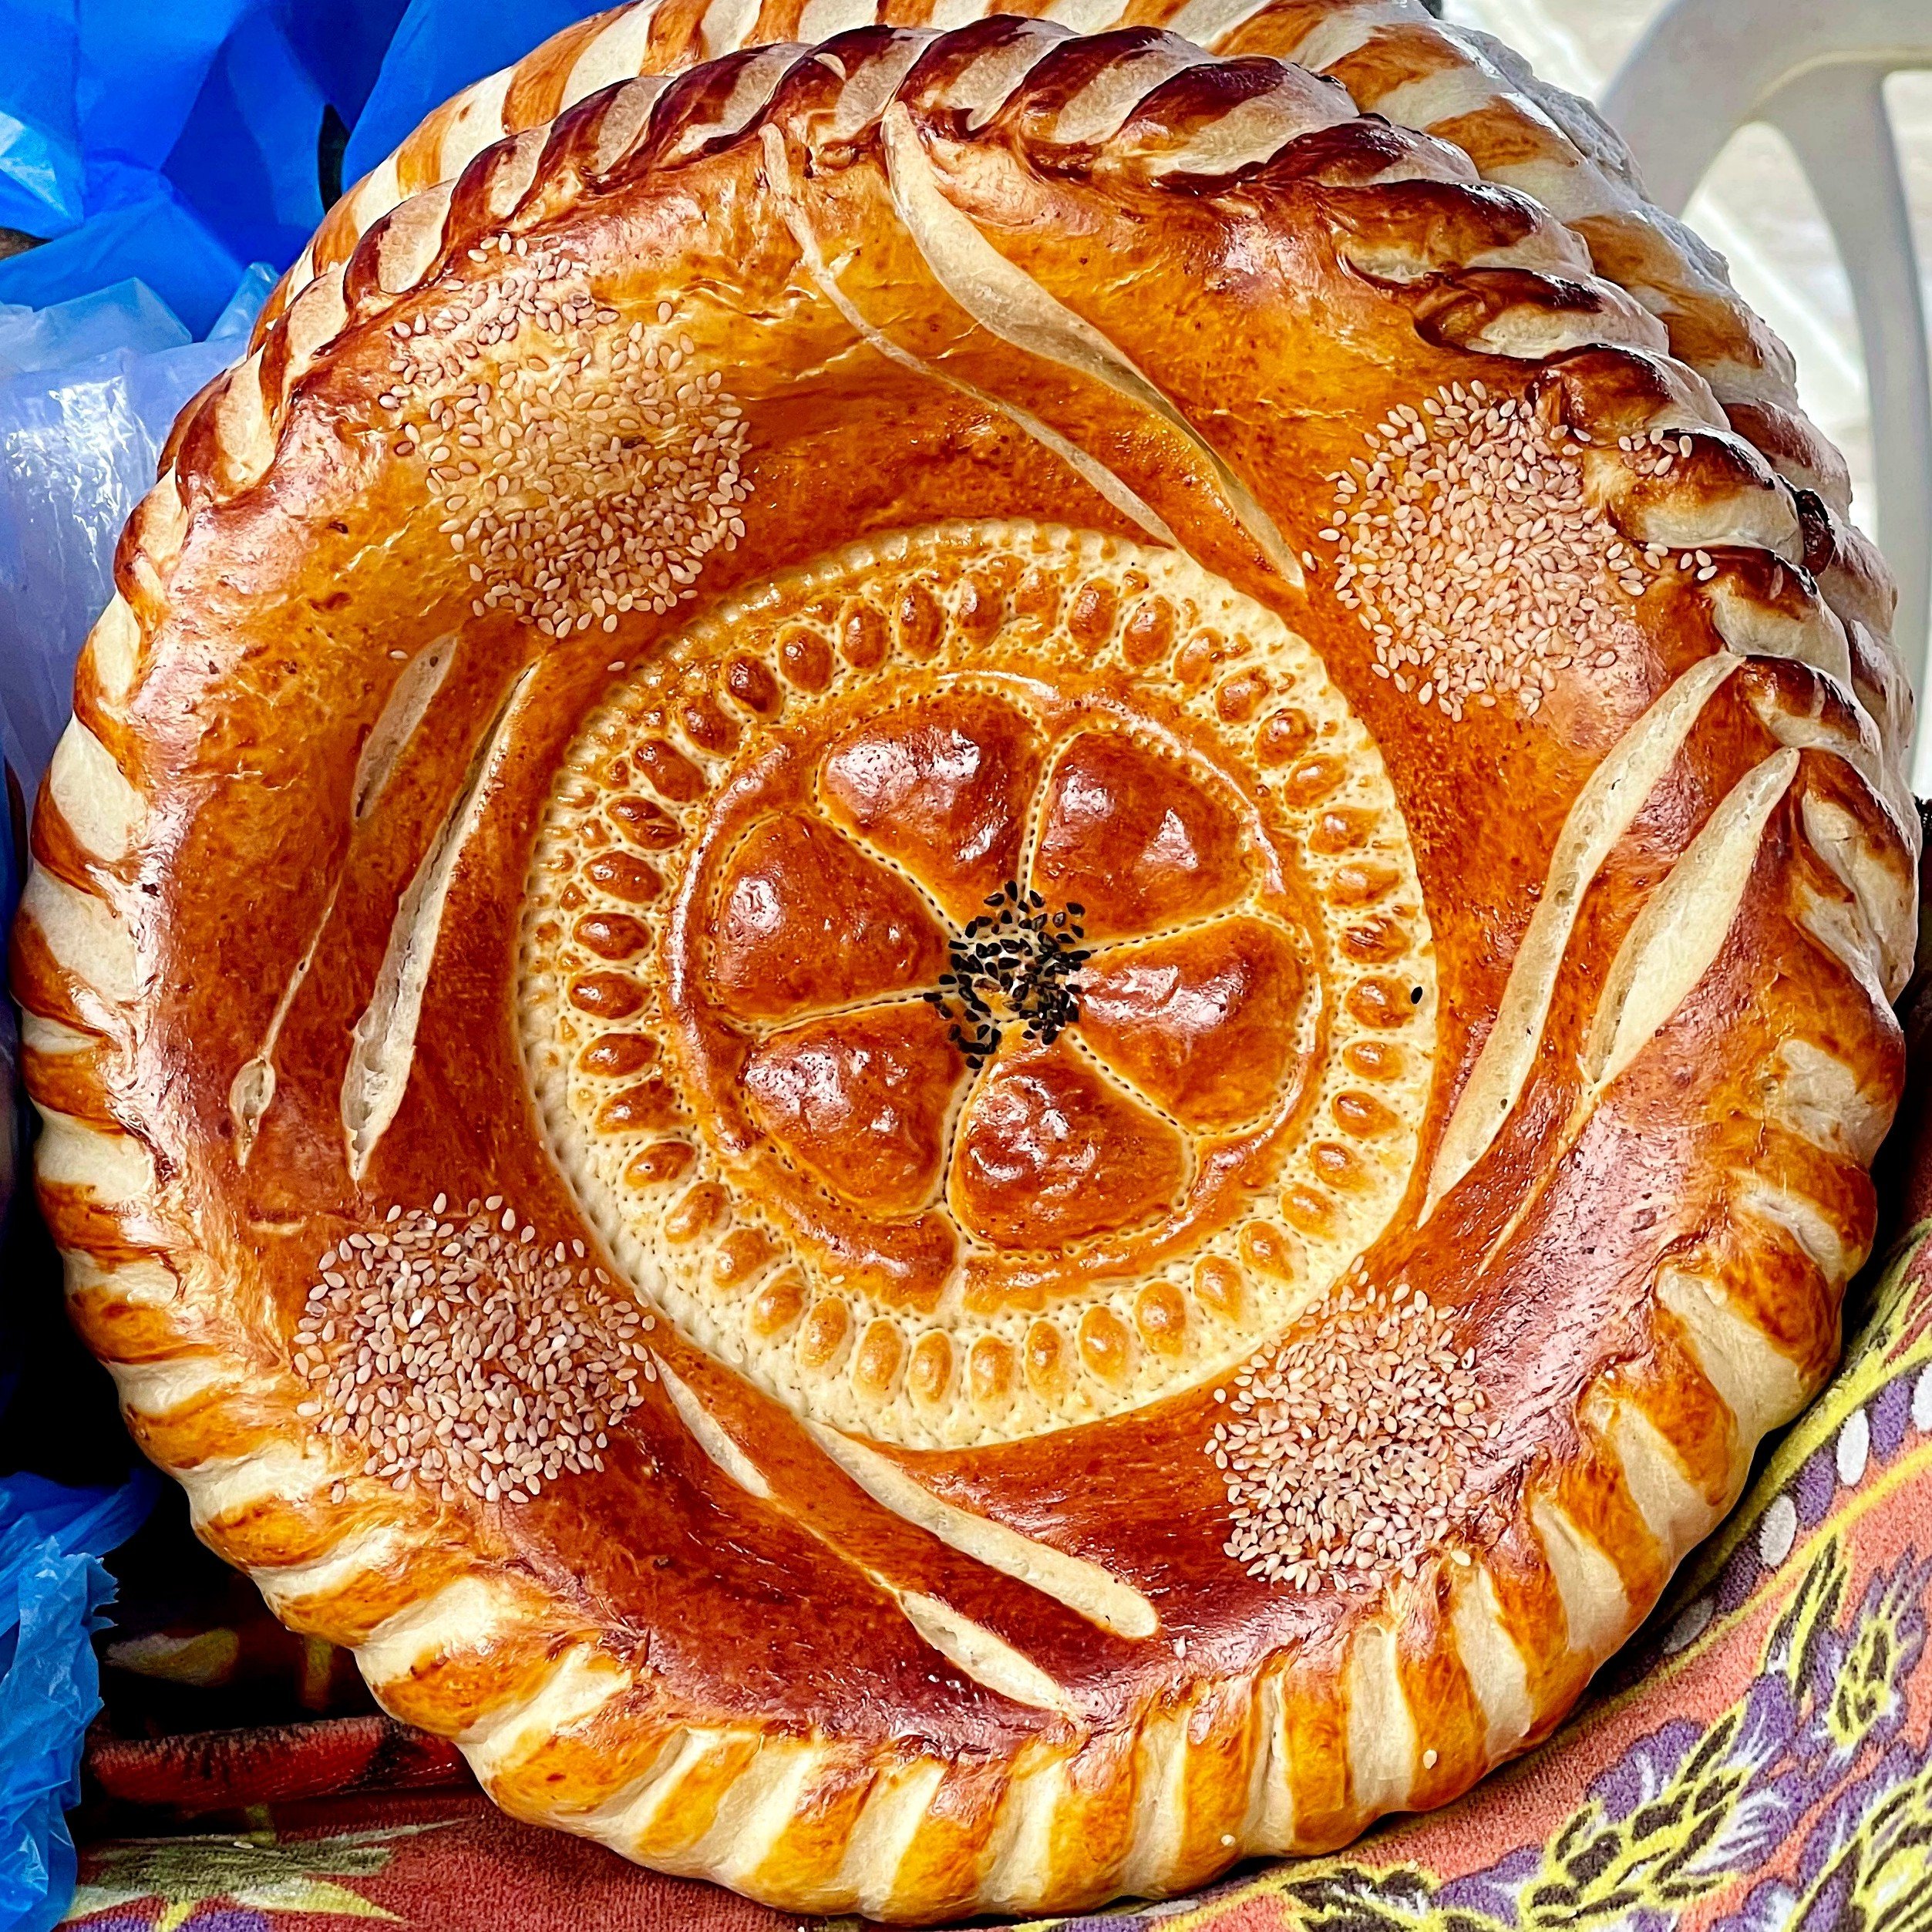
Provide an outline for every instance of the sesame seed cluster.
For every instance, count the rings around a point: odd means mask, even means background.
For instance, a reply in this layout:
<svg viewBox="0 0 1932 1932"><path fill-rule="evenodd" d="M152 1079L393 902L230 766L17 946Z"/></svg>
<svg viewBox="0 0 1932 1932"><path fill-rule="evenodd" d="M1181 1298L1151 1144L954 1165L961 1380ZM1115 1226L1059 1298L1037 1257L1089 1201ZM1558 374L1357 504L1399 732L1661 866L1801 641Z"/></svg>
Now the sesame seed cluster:
<svg viewBox="0 0 1932 1932"><path fill-rule="evenodd" d="M631 610L661 614L691 596L705 557L746 534L739 507L752 493L740 473L747 426L719 371L699 369L690 335L674 331L674 305L661 301L653 326L600 304L588 289L583 264L504 235L470 254L490 270L432 323L423 314L394 324L390 385L379 399L397 427L395 451L425 459L441 530L468 567L475 615L502 608L558 638L599 624L608 633Z"/></svg>
<svg viewBox="0 0 1932 1932"><path fill-rule="evenodd" d="M1429 926L1400 811L1373 742L1304 640L1183 557L1049 526L957 523L863 543L748 591L627 671L560 765L527 880L518 997L533 1093L554 1155L619 1263L690 1340L735 1367L794 1412L907 1446L964 1448L1123 1412L1236 1367L1321 1293L1379 1232L1406 1187L1431 1079L1436 1005ZM1097 678L1126 709L1153 692L1234 771L1250 772L1306 896L1290 916L1257 893L1260 872L1211 917L1313 921L1305 944L1326 993L1307 999L1294 1122L1252 1193L1170 1255L1109 1266L1040 1301L997 1287L917 1308L790 1232L822 1211L816 1181L796 1166L747 1178L743 1149L713 1131L730 1114L685 1059L668 964L682 905L712 903L685 875L705 849L714 797L742 799L745 774L779 744L805 772L855 719L884 719L899 705L1009 703ZM949 942L932 975L878 997L938 1008L962 1055L996 1072L995 1027L971 995L1062 1053L1089 1054L1081 978L1129 940L1093 941L1092 906L1040 895L1025 860L995 894L935 919ZM877 863L919 891L918 863L826 821L856 878ZM956 1220L944 1180L913 1213L947 1218L961 1271L1005 1264ZM1025 809L1042 795L1066 728L1028 712L1042 774ZM692 926L685 987L705 985L704 926ZM955 1116L948 1116L934 1171L952 1173ZM1220 1135L1272 1133L1268 1113Z"/></svg>
<svg viewBox="0 0 1932 1932"><path fill-rule="evenodd" d="M1451 1325L1421 1291L1345 1284L1314 1308L1292 1339L1235 1376L1231 1392L1217 1392L1229 1412L1213 1429L1207 1450L1225 1480L1232 1530L1224 1550L1254 1577L1313 1593L1326 1580L1353 1588L1378 1584L1394 1574L1413 1577L1422 1556L1445 1533L1463 1476L1476 1449L1499 1431L1476 1376L1473 1350L1458 1350Z"/></svg>
<svg viewBox="0 0 1932 1932"><path fill-rule="evenodd" d="M322 1256L294 1338L293 1367L313 1392L297 1409L325 1435L364 1451L362 1473L402 1490L416 1483L451 1502L463 1493L485 1502L528 1502L561 1475L601 1471L611 1435L638 1405L656 1370L643 1339L655 1319L611 1292L608 1274L588 1261L581 1241L539 1244L535 1230L494 1194L455 1212L441 1194L429 1210L392 1207L382 1226L350 1233ZM347 1484L337 1482L332 1498L343 1500Z"/></svg>
<svg viewBox="0 0 1932 1932"><path fill-rule="evenodd" d="M1604 508L1590 501L1577 450L1589 439L1565 425L1548 426L1527 401L1494 395L1480 382L1447 384L1417 406L1402 403L1365 436L1369 453L1334 477L1332 523L1319 533L1337 549L1336 594L1373 638L1375 672L1452 719L1511 698L1531 715L1567 668L1611 668L1634 640L1628 612L1666 555L1662 546L1637 548L1620 535ZM1663 437L1624 439L1641 475L1665 476L1689 443Z"/></svg>

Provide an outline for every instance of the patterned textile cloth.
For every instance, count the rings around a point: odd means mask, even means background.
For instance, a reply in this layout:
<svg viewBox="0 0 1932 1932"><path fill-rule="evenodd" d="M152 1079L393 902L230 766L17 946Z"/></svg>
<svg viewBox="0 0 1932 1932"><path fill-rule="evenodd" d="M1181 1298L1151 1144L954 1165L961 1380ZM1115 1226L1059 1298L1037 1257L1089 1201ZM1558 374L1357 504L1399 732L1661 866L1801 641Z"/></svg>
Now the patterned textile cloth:
<svg viewBox="0 0 1932 1932"><path fill-rule="evenodd" d="M1389 1825L1338 1856L1242 1869L1200 1897L1031 1924L1184 1932L1932 1932L1932 988L1920 984L1907 1028L1914 1045L1913 1092L1882 1177L1893 1234L1891 1258L1853 1291L1844 1362L1833 1385L1769 1452L1740 1509L1678 1579L1657 1614L1551 1742L1446 1811ZM178 1516L155 1523L126 1558L123 1624L103 1641L108 1705L89 1745L89 1804L79 1822L82 1882L68 1922L105 1932L327 1932L330 1918L371 1918L449 1932L795 1932L802 1923L707 1887L640 1872L597 1847L510 1822L481 1798L453 1750L375 1713L340 1654L280 1631L242 1584L191 1548Z"/></svg>

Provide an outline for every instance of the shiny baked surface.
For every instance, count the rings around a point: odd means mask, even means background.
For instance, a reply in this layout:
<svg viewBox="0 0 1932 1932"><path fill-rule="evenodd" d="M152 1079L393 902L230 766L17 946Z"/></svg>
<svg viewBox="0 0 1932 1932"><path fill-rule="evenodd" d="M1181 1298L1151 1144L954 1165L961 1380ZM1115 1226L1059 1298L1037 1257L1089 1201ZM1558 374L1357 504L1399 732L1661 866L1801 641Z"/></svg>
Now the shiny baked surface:
<svg viewBox="0 0 1932 1932"><path fill-rule="evenodd" d="M1917 835L1898 773L1910 708L1883 639L1890 593L1759 325L1629 187L1609 136L1415 10L1279 2L1230 19L1099 35L1013 19L733 52L648 9L587 23L450 109L330 220L254 355L188 415L130 532L42 806L15 957L47 1204L83 1331L119 1376L132 1425L288 1621L351 1644L389 1708L460 1742L500 1802L790 1907L923 1918L1185 1888L1243 1854L1337 1844L1389 1809L1442 1802L1555 1723L1832 1360L1839 1292L1870 1241L1869 1163L1897 1099Z"/></svg>
<svg viewBox="0 0 1932 1932"><path fill-rule="evenodd" d="M1139 1406L1238 1365L1370 1245L1409 1186L1432 1069L1433 963L1407 834L1380 758L1310 647L1264 609L1172 554L1049 527L965 524L864 545L734 602L656 651L590 719L562 766L533 861L519 1003L534 1085L560 1163L630 1279L645 1281L688 1335L801 1414L880 1440L940 1449L1011 1440ZM1282 1224L1279 1197L1292 1187L1298 1227Z"/></svg>

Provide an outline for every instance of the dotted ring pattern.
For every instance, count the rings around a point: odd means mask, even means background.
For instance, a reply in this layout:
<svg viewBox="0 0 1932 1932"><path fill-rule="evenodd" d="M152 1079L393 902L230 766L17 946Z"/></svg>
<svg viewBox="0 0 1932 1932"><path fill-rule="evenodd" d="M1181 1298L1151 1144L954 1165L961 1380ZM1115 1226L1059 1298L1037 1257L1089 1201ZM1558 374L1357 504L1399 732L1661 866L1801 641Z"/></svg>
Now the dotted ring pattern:
<svg viewBox="0 0 1932 1932"><path fill-rule="evenodd" d="M753 591L696 624L626 680L586 723L557 776L527 886L519 999L528 1070L552 1151L633 1284L688 1335L803 1416L911 1447L957 1448L1008 1440L1129 1409L1223 1372L1280 1331L1380 1235L1409 1186L1429 1085L1436 998L1429 926L1404 824L1378 752L1310 646L1271 614L1182 556L1088 533L1016 523L958 524L863 543ZM1039 1309L962 1308L954 1295L923 1317L820 1273L702 1131L703 1106L655 1046L670 905L713 796L743 762L746 739L834 695L891 701L895 678L916 665L921 681L983 672L1010 651L1024 664L1116 671L1213 736L1287 834L1314 917L1322 1011L1292 1137L1264 1189L1184 1253ZM913 609L926 613L925 635L906 634Z"/></svg>

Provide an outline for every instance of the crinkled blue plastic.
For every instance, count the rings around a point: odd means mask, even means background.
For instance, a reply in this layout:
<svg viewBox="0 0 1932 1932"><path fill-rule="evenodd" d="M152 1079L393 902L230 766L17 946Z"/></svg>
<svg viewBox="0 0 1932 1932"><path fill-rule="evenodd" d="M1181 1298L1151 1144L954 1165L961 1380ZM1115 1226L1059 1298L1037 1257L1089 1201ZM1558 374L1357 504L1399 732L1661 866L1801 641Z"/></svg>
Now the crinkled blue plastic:
<svg viewBox="0 0 1932 1932"><path fill-rule="evenodd" d="M192 339L187 330L146 282L130 278L56 306L0 308L0 380L22 372L57 369L122 348L152 351L180 346Z"/></svg>
<svg viewBox="0 0 1932 1932"><path fill-rule="evenodd" d="M161 177L152 179L152 198L94 215L58 240L0 263L0 302L39 308L83 298L106 284L135 277L146 284L180 319L190 336L206 332L220 311L247 264L224 245Z"/></svg>
<svg viewBox="0 0 1932 1932"><path fill-rule="evenodd" d="M295 257L325 213L318 186L317 142L326 103L322 90L292 47L280 20L267 10L254 9L238 21L209 68L185 126L164 163L167 177L183 201L242 261L257 257L284 264Z"/></svg>
<svg viewBox="0 0 1932 1932"><path fill-rule="evenodd" d="M197 335L207 329L244 264L257 258L286 267L325 212L318 154L329 113L344 131L358 117L402 12L402 0L0 0L0 224L69 247L37 250L0 264L0 302L45 305L135 274L150 282ZM516 51L548 29L540 24Z"/></svg>
<svg viewBox="0 0 1932 1932"><path fill-rule="evenodd" d="M84 166L76 96L78 43L73 0L19 0L8 6L7 59L0 66L0 224L45 237L62 233L78 223L83 214Z"/></svg>
<svg viewBox="0 0 1932 1932"><path fill-rule="evenodd" d="M345 180L353 180L375 167L435 108L470 83L518 59L550 35L603 8L593 0L412 0L350 140L345 157Z"/></svg>
<svg viewBox="0 0 1932 1932"><path fill-rule="evenodd" d="M325 5L298 2L283 8L289 41L348 128L355 126L403 16L406 0L330 0Z"/></svg>
<svg viewBox="0 0 1932 1932"><path fill-rule="evenodd" d="M82 1739L99 1703L99 1675L90 1639L115 1585L99 1559L127 1540L152 1507L157 1483L144 1469L117 1490L73 1490L27 1474L0 1479L0 1932L43 1932L59 1921L72 1894L77 1861L63 1811L79 1801Z"/></svg>

